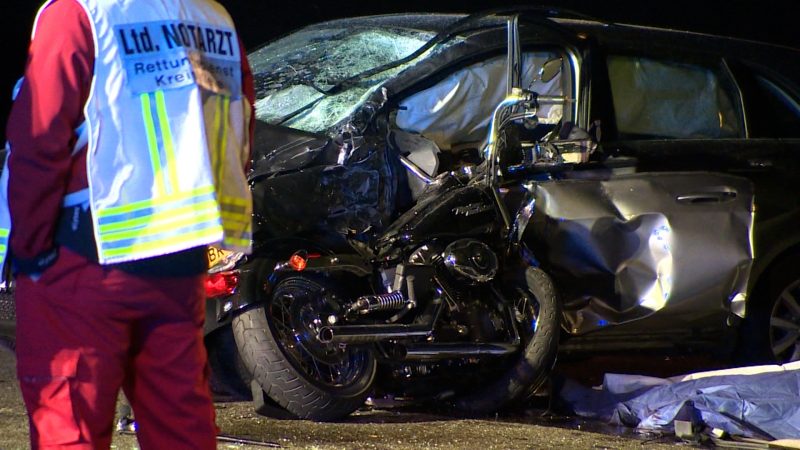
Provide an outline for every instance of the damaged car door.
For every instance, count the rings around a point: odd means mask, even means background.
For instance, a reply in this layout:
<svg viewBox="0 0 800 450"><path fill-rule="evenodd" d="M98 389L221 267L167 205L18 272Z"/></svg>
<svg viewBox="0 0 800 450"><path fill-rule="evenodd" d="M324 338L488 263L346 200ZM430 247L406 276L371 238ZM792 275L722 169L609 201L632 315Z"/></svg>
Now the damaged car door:
<svg viewBox="0 0 800 450"><path fill-rule="evenodd" d="M671 45L646 45L642 42L663 42L664 32L650 30L650 39L632 41L620 35L606 37L595 53L593 117L604 119L603 152L611 158L630 159L637 171L657 172L672 171L712 171L745 177L753 183L754 201L754 223L752 231L753 263L747 288L746 308L734 308L735 315L709 330L721 329L716 347L723 354L732 352L739 363L767 363L800 360L800 307L797 302L800 274L797 248L800 238L796 224L800 218L800 200L793 193L800 189L800 160L796 157L800 144L800 93L795 82L799 67L792 63L782 65L779 72L774 62L786 59L791 50L746 42L723 42L698 46L699 38L686 33L670 35ZM705 332L703 337L714 337L715 332Z"/></svg>
<svg viewBox="0 0 800 450"><path fill-rule="evenodd" d="M583 335L615 324L614 333L629 333L640 337L635 343L655 345L659 336L669 342L683 336L694 327L713 326L730 314L741 314L752 257L751 241L753 193L751 183L743 178L717 173L644 173L612 174L595 178L586 173L583 178L555 180L531 185L530 210L534 211L529 226L527 239L555 279L565 305L565 329L572 335Z"/></svg>
<svg viewBox="0 0 800 450"><path fill-rule="evenodd" d="M752 260L753 188L751 181L734 175L701 171L679 172L645 170L635 158L605 153L602 146L587 162L580 161L571 168L527 185L529 194L519 211L518 228L544 268L554 278L564 304L564 328L571 336L586 336L574 344L600 345L607 339L628 342L628 346L669 346L702 329L718 329L733 316L743 316ZM737 135L741 123L730 100L711 71L691 66L671 66L645 59L621 56L608 59L608 72L614 104L603 112L614 111L613 124L629 133L678 134L682 136ZM580 111L589 111L578 104L576 119L581 122ZM653 92L651 96L641 94L648 86ZM586 126L603 122L595 117ZM598 88L600 84L591 84L585 89ZM601 137L597 129L593 138Z"/></svg>

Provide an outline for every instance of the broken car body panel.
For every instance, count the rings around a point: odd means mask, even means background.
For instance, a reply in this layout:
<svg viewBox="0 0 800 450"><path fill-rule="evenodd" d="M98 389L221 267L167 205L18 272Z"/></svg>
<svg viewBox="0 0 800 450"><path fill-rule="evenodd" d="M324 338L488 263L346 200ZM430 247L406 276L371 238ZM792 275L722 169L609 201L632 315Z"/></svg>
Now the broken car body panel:
<svg viewBox="0 0 800 450"><path fill-rule="evenodd" d="M752 260L751 232L753 220L752 185L743 178L720 174L700 173L645 173L614 176L606 179L576 179L544 182L531 185L534 211L525 238L559 286L563 301L569 306L565 313L565 326L570 333L581 334L607 326L647 318L659 312L659 320L642 321L642 327L648 331L681 321L690 323L719 308L731 310L731 301L745 292Z"/></svg>

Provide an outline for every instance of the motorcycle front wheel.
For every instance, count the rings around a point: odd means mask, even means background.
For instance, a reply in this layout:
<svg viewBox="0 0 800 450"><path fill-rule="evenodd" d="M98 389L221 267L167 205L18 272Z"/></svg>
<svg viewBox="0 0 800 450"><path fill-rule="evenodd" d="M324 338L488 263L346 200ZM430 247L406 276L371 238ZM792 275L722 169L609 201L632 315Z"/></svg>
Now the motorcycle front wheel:
<svg viewBox="0 0 800 450"><path fill-rule="evenodd" d="M267 396L299 418L320 421L331 421L344 417L359 408L368 396L376 371L376 362L371 350L365 348L321 343L317 338L316 330L337 307L325 288L316 281L300 276L291 276L277 283L267 304L243 313L234 319L233 326L236 341L243 361Z"/></svg>
<svg viewBox="0 0 800 450"><path fill-rule="evenodd" d="M520 287L519 294L513 303L514 317L522 339L522 349L509 366L497 379L488 382L468 395L458 398L455 403L455 410L472 414L484 414L495 411L526 398L545 381L555 363L560 333L561 310L551 278L539 268L528 267L524 275L524 281Z"/></svg>

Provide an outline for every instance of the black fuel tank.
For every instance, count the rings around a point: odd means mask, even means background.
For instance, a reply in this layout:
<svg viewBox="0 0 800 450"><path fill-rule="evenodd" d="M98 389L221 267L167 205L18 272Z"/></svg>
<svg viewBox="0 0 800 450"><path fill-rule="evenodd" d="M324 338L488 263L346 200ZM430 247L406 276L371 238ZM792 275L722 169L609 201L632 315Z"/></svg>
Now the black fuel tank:
<svg viewBox="0 0 800 450"><path fill-rule="evenodd" d="M463 185L459 183L449 183L445 181L439 185L430 185L416 205L397 219L386 231L378 241L377 245L378 253L386 252L395 245L406 245L418 243L436 238L459 238L480 236L493 232L499 223L499 216L488 188L482 185Z"/></svg>

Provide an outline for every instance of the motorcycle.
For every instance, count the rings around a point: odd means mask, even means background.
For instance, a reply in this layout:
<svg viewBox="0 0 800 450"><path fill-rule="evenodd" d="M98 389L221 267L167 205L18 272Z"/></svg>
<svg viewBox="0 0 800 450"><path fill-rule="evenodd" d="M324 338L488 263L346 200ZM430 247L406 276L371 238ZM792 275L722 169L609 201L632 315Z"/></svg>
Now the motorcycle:
<svg viewBox="0 0 800 450"><path fill-rule="evenodd" d="M546 97L513 86L494 112L480 165L465 164L431 178L409 158L392 152L393 130L374 116L361 122L385 128L371 134L352 126L333 140L277 127L263 127L256 139L286 143L281 149L258 157L250 177L253 189L255 226L253 256L229 255L209 276L209 284L221 288L215 292L218 320L230 320L240 359L252 379L253 393L272 414L322 421L338 420L363 405L368 396L388 395L435 401L465 413L489 413L529 397L543 382L556 360L562 312L552 280L540 267L523 233L533 205L520 181L566 169L565 150L571 142L525 142L522 135L535 124L537 108L544 103L563 104L569 100L561 96ZM415 202L394 219L389 205L398 205L400 172L423 183ZM529 205L513 217L509 210L520 204ZM389 136L386 140L370 141L370 136ZM381 230L373 225L392 221ZM381 111L382 102L370 111Z"/></svg>

